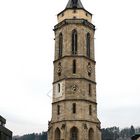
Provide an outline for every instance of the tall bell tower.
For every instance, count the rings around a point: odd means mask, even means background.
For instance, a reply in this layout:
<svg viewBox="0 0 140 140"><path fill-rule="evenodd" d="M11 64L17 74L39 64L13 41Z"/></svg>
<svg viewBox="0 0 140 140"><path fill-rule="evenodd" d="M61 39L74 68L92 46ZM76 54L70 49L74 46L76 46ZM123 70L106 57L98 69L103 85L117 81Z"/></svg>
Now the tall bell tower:
<svg viewBox="0 0 140 140"><path fill-rule="evenodd" d="M101 140L100 123L97 117L96 87L95 72L95 65L96 63L94 57L94 40L95 26L91 22L92 18L92 14L85 9L82 4L80 0L69 0L69 1L65 9L57 15L58 23L54 28L55 36L55 49L54 72L53 92L52 113L52 118L49 123L48 134L48 139L51 140Z"/></svg>

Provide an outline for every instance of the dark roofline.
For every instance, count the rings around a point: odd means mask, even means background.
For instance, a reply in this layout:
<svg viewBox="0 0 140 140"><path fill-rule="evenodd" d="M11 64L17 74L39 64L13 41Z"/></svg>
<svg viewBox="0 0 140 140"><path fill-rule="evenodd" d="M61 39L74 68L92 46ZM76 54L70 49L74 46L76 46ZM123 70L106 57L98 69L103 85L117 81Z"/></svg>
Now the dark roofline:
<svg viewBox="0 0 140 140"><path fill-rule="evenodd" d="M6 124L6 119L4 119L0 114L0 121L4 124Z"/></svg>
<svg viewBox="0 0 140 140"><path fill-rule="evenodd" d="M69 10L83 10L92 16L92 14L90 12L83 8L67 8L65 9L56 15L58 16L64 12L64 11Z"/></svg>
<svg viewBox="0 0 140 140"><path fill-rule="evenodd" d="M95 26L91 23L84 19L65 19L59 23L56 25L55 25L53 30L55 31L63 26L67 25L68 24L79 24L84 25L94 30L95 30Z"/></svg>
<svg viewBox="0 0 140 140"><path fill-rule="evenodd" d="M140 134L136 134L132 136L131 139L133 140L137 140L138 137L139 139L140 135Z"/></svg>
<svg viewBox="0 0 140 140"><path fill-rule="evenodd" d="M0 126L0 132L1 132L10 137L12 137L12 131L11 131L8 129L2 126Z"/></svg>

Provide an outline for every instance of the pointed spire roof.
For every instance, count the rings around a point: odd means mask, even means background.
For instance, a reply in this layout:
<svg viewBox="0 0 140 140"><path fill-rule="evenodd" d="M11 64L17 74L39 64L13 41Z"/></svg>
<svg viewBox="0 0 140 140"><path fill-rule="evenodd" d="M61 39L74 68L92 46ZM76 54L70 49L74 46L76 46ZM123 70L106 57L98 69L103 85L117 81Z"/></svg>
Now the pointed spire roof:
<svg viewBox="0 0 140 140"><path fill-rule="evenodd" d="M66 9L68 9L71 8L69 9L73 8L77 8L84 9L84 8L80 0L69 0L68 5L67 3Z"/></svg>
<svg viewBox="0 0 140 140"><path fill-rule="evenodd" d="M67 4L65 9L56 15L59 15L63 12L68 9L82 9L87 12L92 16L92 14L86 10L83 6L81 2L81 0L69 0Z"/></svg>

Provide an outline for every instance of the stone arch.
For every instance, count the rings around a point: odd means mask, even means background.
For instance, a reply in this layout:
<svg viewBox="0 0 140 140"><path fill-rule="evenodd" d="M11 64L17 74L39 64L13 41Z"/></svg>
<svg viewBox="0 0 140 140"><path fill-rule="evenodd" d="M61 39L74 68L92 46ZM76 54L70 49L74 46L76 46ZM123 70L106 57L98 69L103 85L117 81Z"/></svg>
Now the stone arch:
<svg viewBox="0 0 140 140"><path fill-rule="evenodd" d="M61 132L59 128L56 128L55 133L55 140L60 140L61 136Z"/></svg>
<svg viewBox="0 0 140 140"><path fill-rule="evenodd" d="M70 131L70 140L78 140L78 128L76 127L72 127Z"/></svg>
<svg viewBox="0 0 140 140"><path fill-rule="evenodd" d="M91 127L88 132L88 140L94 140L94 131Z"/></svg>

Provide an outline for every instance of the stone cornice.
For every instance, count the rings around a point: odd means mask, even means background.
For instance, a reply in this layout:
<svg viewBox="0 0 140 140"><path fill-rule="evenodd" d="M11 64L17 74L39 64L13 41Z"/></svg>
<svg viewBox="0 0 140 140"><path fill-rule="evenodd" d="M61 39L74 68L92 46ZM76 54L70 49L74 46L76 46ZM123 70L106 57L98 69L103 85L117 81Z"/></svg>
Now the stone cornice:
<svg viewBox="0 0 140 140"><path fill-rule="evenodd" d="M56 104L61 102L74 101L82 101L90 103L97 105L98 104L94 101L89 100L85 99L63 99L65 100L60 100L52 103L52 104Z"/></svg>
<svg viewBox="0 0 140 140"><path fill-rule="evenodd" d="M95 26L91 23L84 19L66 19L64 20L56 25L55 25L53 30L55 31L60 28L66 25L71 24L81 24L90 28L94 30L95 30Z"/></svg>
<svg viewBox="0 0 140 140"><path fill-rule="evenodd" d="M96 64L96 61L90 58L83 55L66 55L62 57L53 61L53 63L54 63L61 60L62 59L67 57L71 57L73 58L80 57L78 58L82 57L87 59L95 64Z"/></svg>
<svg viewBox="0 0 140 140"><path fill-rule="evenodd" d="M87 59L95 64L96 64L96 61L84 55L66 55L62 57L53 61L53 63L54 63L61 60L62 59L68 57L72 57L73 58L80 57L78 58L82 57Z"/></svg>
<svg viewBox="0 0 140 140"><path fill-rule="evenodd" d="M83 80L88 81L92 83L97 84L96 82L86 78L80 78L73 77L69 78L63 78L53 82L53 84L54 84L61 81L66 80Z"/></svg>
<svg viewBox="0 0 140 140"><path fill-rule="evenodd" d="M67 10L75 10L73 8L67 8L65 9L56 15L58 16ZM76 10L83 10L92 16L92 14L90 12L83 8L77 8Z"/></svg>
<svg viewBox="0 0 140 140"><path fill-rule="evenodd" d="M91 123L98 124L100 124L100 122L96 121L83 120L79 120L81 119L77 120L64 120L55 122L51 122L51 124L59 123L63 122L62 123L67 121L72 122L78 121Z"/></svg>

